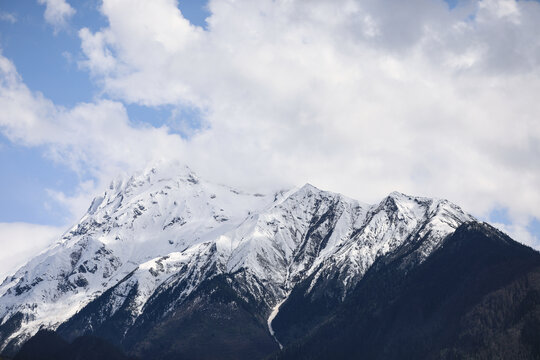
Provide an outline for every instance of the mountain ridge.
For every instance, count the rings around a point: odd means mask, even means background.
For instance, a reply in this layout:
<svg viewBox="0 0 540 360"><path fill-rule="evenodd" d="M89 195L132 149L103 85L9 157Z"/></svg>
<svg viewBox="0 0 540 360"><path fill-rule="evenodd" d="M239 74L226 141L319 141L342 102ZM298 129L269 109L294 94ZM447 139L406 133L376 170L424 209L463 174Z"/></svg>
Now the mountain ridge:
<svg viewBox="0 0 540 360"><path fill-rule="evenodd" d="M237 297L236 302L247 301L255 319L253 328L266 327L265 344L269 337L277 345L270 334L272 322L267 320L278 303L285 303L298 284L310 278L305 291L317 298L330 279L335 279L335 300L341 303L378 258L399 249L410 252L410 267L420 264L440 245L441 241L461 224L475 219L448 201L410 196L394 191L377 204L368 205L335 193L320 190L309 184L298 188L269 195L248 193L202 180L187 167L148 170L140 175L113 182L103 194L95 198L81 221L66 232L55 246L32 260L3 282L0 288L0 340L4 352L13 352L40 328L59 329L70 338L89 333L106 323L119 331L112 343L122 344L148 316L145 312L161 300L160 317L185 307L192 294L198 294L200 285L220 274Z"/></svg>
<svg viewBox="0 0 540 360"><path fill-rule="evenodd" d="M540 357L538 330L540 320L540 253L511 239L486 223L470 222L462 225L444 240L443 244L423 263L406 273L399 269L404 257L396 257L377 266L372 267L361 283L340 307L329 313L314 327L306 330L273 359L323 359L331 357L336 359L359 358L382 359L420 358L431 359L508 359L512 358L535 359Z"/></svg>

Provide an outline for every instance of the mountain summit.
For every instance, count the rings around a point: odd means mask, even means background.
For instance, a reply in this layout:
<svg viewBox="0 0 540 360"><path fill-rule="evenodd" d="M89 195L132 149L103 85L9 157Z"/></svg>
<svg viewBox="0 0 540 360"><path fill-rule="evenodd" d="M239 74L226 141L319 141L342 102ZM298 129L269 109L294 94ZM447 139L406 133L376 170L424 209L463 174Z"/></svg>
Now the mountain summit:
<svg viewBox="0 0 540 360"><path fill-rule="evenodd" d="M54 330L66 340L72 341L81 336L97 336L134 355L144 358L164 358L168 356L238 358L261 358L294 341L351 297L357 290L366 274L399 261L399 271L405 274L426 262L459 227L476 220L455 205L445 200L415 197L393 192L376 205L368 205L341 195L321 190L308 184L296 189L269 194L254 194L206 181L186 167L154 168L129 178L113 182L103 194L95 198L80 222L67 231L55 245L32 260L3 282L0 287L0 342L3 353L13 354L40 329Z"/></svg>

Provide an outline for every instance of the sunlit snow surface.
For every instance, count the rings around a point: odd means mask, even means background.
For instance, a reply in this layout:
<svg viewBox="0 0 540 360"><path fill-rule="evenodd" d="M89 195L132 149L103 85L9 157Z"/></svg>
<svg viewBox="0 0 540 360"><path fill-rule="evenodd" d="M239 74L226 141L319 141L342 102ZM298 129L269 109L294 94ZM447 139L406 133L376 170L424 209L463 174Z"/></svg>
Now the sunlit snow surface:
<svg viewBox="0 0 540 360"><path fill-rule="evenodd" d="M170 166L150 170L133 177L113 182L103 195L94 199L87 213L78 224L65 233L56 245L32 260L0 285L0 325L5 323L17 312L24 314L21 327L7 339L1 339L3 348L11 339L23 340L33 334L42 326L54 328L72 316L90 301L114 286L113 298L107 311L110 316L121 306L131 288L137 287L136 305L132 309L134 319L141 314L146 302L156 290L182 280L187 284L182 294L183 299L208 277L220 273L235 273L240 269L244 270L239 289L250 293L268 309L269 327L281 303L296 283L313 274L312 287L320 276L336 273L343 285L343 298L378 257L397 249L407 241L425 238L416 251L417 261L421 262L440 245L442 239L462 223L474 219L456 206L444 200L410 197L400 193L393 193L376 205L368 205L338 194L322 191L310 185L273 194L252 194L202 180L187 167Z"/></svg>

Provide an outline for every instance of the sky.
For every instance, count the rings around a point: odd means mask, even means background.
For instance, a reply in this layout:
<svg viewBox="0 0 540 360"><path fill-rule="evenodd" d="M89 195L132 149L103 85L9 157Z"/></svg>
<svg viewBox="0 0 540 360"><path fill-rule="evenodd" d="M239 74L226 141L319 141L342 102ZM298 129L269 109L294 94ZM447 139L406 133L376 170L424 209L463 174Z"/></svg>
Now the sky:
<svg viewBox="0 0 540 360"><path fill-rule="evenodd" d="M527 245L540 249L540 37L540 2L531 0L309 0L152 0L0 0L0 247L0 275L6 274L46 247L83 215L90 203L117 176L128 175L162 161L179 161L188 165L204 178L249 190L268 191L310 183L322 189L338 192L365 202L376 203L393 190L415 195L449 199L481 220L488 221Z"/></svg>

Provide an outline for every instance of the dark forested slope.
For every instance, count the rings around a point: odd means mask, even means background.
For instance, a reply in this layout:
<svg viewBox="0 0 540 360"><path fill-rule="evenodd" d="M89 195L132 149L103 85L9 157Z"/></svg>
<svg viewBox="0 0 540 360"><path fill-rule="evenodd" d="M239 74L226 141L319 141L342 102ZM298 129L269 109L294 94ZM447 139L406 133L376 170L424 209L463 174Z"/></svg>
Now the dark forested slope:
<svg viewBox="0 0 540 360"><path fill-rule="evenodd" d="M344 359L355 358L378 359L540 359L540 253L518 243L486 224L470 223L459 227L455 233L447 238L443 245L422 264L408 272L403 272L403 256L386 263L383 257L369 271L354 292L339 308L312 331L290 345L276 359Z"/></svg>

